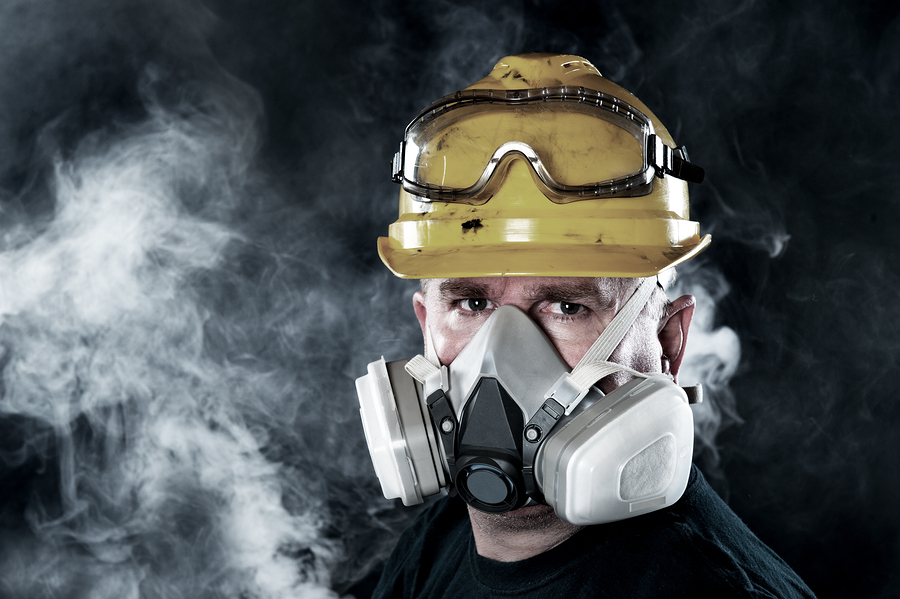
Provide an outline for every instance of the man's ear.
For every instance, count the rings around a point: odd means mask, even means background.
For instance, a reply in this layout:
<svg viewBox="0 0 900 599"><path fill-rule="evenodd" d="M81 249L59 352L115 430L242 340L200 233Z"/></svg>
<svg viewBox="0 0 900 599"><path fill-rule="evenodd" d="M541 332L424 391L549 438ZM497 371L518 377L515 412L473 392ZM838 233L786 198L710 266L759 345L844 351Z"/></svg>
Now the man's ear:
<svg viewBox="0 0 900 599"><path fill-rule="evenodd" d="M690 295L684 295L671 302L664 316L658 336L663 355L662 369L665 374L670 374L675 382L684 356L689 330L695 307L695 298Z"/></svg>
<svg viewBox="0 0 900 599"><path fill-rule="evenodd" d="M424 338L426 333L425 332L427 312L425 302L425 297L422 291L417 291L413 296L413 306L422 331L423 337Z"/></svg>

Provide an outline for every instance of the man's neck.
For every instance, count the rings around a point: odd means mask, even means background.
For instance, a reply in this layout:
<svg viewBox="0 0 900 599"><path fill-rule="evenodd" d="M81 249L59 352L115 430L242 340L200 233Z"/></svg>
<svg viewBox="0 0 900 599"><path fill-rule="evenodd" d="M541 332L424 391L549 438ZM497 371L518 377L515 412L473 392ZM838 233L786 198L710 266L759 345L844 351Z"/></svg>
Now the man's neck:
<svg viewBox="0 0 900 599"><path fill-rule="evenodd" d="M550 506L532 506L502 514L492 514L481 512L469 506L468 508L478 555L497 561L506 562L520 561L544 553L568 539L582 528L557 518Z"/></svg>

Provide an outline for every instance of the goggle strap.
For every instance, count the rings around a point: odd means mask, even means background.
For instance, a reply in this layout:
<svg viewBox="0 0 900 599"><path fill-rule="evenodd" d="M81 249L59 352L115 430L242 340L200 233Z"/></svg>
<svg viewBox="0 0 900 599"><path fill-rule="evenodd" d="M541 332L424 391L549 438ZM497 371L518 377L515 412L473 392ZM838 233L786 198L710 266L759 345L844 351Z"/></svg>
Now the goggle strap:
<svg viewBox="0 0 900 599"><path fill-rule="evenodd" d="M402 180L403 157L405 142L401 141L399 150L395 154L392 161L392 181L399 184Z"/></svg>
<svg viewBox="0 0 900 599"><path fill-rule="evenodd" d="M658 136L651 134L648 143L648 163L655 168L657 176L662 177L667 174L692 183L702 183L705 175L704 169L690 162L685 145L675 149L673 149L664 144Z"/></svg>

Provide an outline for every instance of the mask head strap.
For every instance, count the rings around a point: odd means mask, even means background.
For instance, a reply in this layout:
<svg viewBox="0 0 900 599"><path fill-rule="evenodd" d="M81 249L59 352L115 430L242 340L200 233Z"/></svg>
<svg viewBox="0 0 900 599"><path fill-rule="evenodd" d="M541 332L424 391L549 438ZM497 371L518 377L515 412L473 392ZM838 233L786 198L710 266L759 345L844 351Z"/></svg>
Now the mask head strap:
<svg viewBox="0 0 900 599"><path fill-rule="evenodd" d="M590 388L599 380L617 371L625 371L645 379L648 375L619 364L608 362L608 358L627 333L650 298L657 284L657 276L644 279L633 294L571 372L563 375L547 393L545 397L554 399L569 413L574 409Z"/></svg>
<svg viewBox="0 0 900 599"><path fill-rule="evenodd" d="M425 348L426 352L425 357L434 365L440 367L441 365L434 344L433 337L429 328L426 324L425 329Z"/></svg>

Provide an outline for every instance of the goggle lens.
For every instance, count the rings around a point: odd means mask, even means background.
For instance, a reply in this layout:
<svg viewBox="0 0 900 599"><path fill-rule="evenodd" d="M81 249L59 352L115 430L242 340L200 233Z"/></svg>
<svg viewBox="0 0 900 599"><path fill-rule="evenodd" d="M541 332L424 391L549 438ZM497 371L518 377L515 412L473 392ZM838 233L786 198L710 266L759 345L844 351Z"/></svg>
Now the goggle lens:
<svg viewBox="0 0 900 599"><path fill-rule="evenodd" d="M515 106L490 104L472 105L445 112L412 128L408 134L403 177L425 185L447 188L463 189L474 185L488 166L495 151L508 142L521 142L533 149L555 182L570 186L598 185L640 172L644 168L643 129L632 125L629 132L621 125L635 124L621 117L607 117L596 108L576 103L540 103Z"/></svg>

